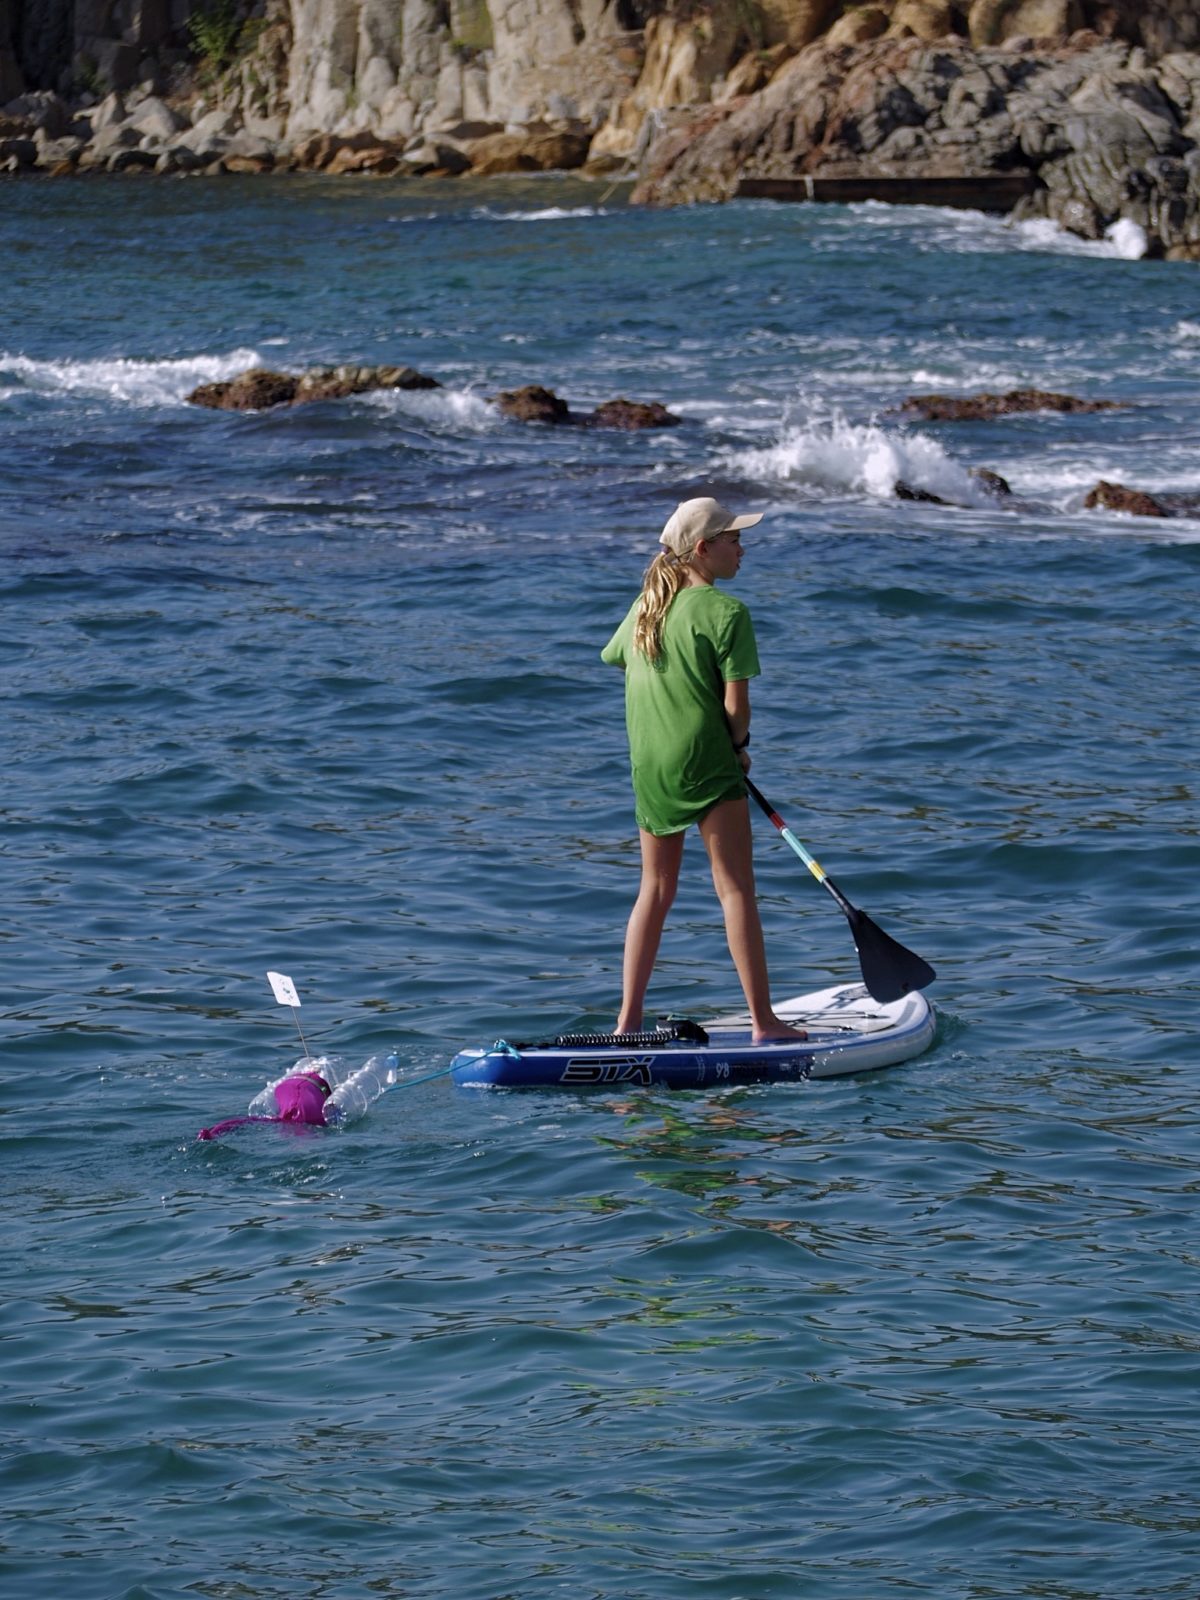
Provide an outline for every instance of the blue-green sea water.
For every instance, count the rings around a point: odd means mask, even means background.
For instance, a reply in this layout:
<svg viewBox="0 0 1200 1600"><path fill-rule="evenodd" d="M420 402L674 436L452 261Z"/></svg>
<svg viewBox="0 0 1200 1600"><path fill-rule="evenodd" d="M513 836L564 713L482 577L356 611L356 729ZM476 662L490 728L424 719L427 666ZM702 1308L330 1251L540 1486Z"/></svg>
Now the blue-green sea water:
<svg viewBox="0 0 1200 1600"><path fill-rule="evenodd" d="M0 808L0 1005L5 1243L0 1311L0 1583L10 1600L442 1600L1133 1600L1194 1600L1200 1575L1196 880L1200 863L1195 765L1199 521L1122 518L1081 504L1100 477L1159 492L1200 492L1200 273L964 213L754 205L653 214L565 180L465 184L234 180L9 184L0 216ZM763 513L735 589L754 613L765 671L754 687L754 777L855 902L938 967L939 1041L919 1060L864 1078L696 1095L460 1092L437 1073L460 1046L614 1018L623 926L638 877L618 678L597 661L676 499L701 491ZM352 1069L395 1048L401 1081L342 1129L195 1142L198 1127L237 1113L301 1054L291 1013L272 1002L267 969L295 978L308 1046ZM782 997L858 975L848 925L761 818L756 860L776 993ZM192 386L255 365L411 362L445 387L246 416L188 407ZM739 1002L699 844L692 842L651 999L702 1020ZM581 410L618 395L665 402L683 421L665 433L552 430L500 420L486 395L544 382ZM905 395L1021 386L1122 401L1123 410L929 426L894 414ZM970 467L1003 473L1016 499L989 501ZM898 478L959 508L896 499Z"/></svg>

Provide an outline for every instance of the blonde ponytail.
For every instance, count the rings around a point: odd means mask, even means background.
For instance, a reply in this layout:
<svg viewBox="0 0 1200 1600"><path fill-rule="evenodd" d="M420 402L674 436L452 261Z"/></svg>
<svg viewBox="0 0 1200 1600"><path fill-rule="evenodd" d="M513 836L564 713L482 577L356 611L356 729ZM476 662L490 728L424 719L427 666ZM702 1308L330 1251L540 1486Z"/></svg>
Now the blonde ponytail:
<svg viewBox="0 0 1200 1600"><path fill-rule="evenodd" d="M649 661L654 662L660 655L663 623L670 605L688 580L687 561L668 551L663 551L654 557L644 575L642 591L635 620L633 638L634 648L642 652Z"/></svg>

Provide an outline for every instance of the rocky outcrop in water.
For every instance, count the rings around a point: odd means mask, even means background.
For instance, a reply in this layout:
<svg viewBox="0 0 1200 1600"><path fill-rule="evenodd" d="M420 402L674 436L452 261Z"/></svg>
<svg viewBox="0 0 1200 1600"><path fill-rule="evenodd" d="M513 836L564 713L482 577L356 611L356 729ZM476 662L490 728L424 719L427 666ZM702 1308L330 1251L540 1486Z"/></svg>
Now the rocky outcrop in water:
<svg viewBox="0 0 1200 1600"><path fill-rule="evenodd" d="M899 414L936 422L972 420L990 420L1007 415L1035 412L1054 412L1062 414L1079 414L1123 409L1120 402L1100 400L1086 400L1050 391L1023 389L1000 394L985 393L972 396L923 395L908 397L897 409Z"/></svg>
<svg viewBox="0 0 1200 1600"><path fill-rule="evenodd" d="M253 411L349 397L382 390L420 391L440 388L439 381L410 367L341 365L313 368L297 375L261 368L252 368L230 379L199 386L186 396L188 403L211 409ZM503 391L488 397L503 415L514 420L539 422L558 426L599 427L633 431L676 426L682 421L658 402L641 402L620 398L600 404L590 413L573 412L566 401L540 385L529 385L513 391Z"/></svg>
<svg viewBox="0 0 1200 1600"><path fill-rule="evenodd" d="M503 415L517 421L536 422L557 426L600 427L631 431L678 426L682 420L657 402L637 402L622 398L602 403L590 413L582 414L572 412L568 404L552 391L538 385L530 385L511 391L502 391L489 397Z"/></svg>
<svg viewBox="0 0 1200 1600"><path fill-rule="evenodd" d="M379 390L426 390L440 387L438 381L409 367L375 367L343 365L310 369L301 374L291 375L260 368L250 369L232 379L199 386L186 397L189 403L213 409L255 411L280 406L343 398Z"/></svg>
<svg viewBox="0 0 1200 1600"><path fill-rule="evenodd" d="M1103 509L1131 515L1165 518L1173 514L1163 503L1146 492L1133 489L1123 485L1101 480L1085 498L1083 503L1084 509Z"/></svg>

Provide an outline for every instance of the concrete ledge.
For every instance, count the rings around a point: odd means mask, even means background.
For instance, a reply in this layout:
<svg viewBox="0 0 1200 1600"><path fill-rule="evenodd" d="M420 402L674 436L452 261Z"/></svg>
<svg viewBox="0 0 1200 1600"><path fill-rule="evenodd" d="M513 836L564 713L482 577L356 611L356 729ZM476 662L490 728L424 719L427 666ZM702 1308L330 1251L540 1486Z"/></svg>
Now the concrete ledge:
<svg viewBox="0 0 1200 1600"><path fill-rule="evenodd" d="M1037 187L1037 180L1030 172L973 176L895 177L864 175L855 177L741 178L736 185L735 198L753 198L795 202L856 203L870 200L899 205L930 205L1006 214L1014 209L1018 202Z"/></svg>

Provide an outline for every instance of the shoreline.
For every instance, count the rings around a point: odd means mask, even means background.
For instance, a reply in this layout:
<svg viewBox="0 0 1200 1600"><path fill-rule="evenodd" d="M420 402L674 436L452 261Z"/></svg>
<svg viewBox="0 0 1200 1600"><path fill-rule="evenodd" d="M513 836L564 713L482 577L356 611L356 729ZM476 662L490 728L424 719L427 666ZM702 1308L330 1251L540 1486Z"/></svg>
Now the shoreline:
<svg viewBox="0 0 1200 1600"><path fill-rule="evenodd" d="M744 198L949 205L1050 221L1086 241L1108 238L1115 227L1140 230L1146 258L1200 261L1200 50L1151 57L1140 45L1082 30L1060 41L1016 38L986 48L954 35L931 41L910 31L833 44L834 31L791 53L770 52L758 80L733 72L718 84L685 86L694 99L664 106L649 97L628 114L617 138L611 114L582 116L576 103L563 101L555 118L520 107L524 122L431 113L403 133L363 108L328 131L314 130L315 106L259 116L181 78L160 94L151 78L126 91L68 99L50 90L27 93L0 106L0 175L65 177L91 174L185 176L318 174L402 179L567 174L617 187L629 181L633 205L670 206Z"/></svg>

